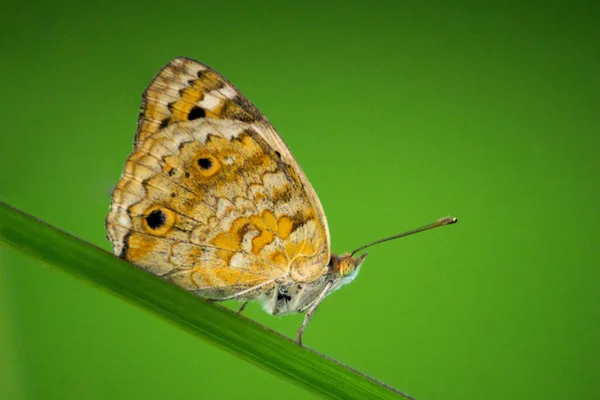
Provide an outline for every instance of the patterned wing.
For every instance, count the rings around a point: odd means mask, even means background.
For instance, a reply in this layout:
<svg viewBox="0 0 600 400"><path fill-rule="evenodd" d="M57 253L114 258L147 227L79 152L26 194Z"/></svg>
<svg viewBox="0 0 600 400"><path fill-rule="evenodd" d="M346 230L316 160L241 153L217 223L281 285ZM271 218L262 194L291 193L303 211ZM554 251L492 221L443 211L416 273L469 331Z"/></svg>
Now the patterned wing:
<svg viewBox="0 0 600 400"><path fill-rule="evenodd" d="M309 282L319 278L329 261L329 234L325 216L317 196L287 147L263 115L230 83L210 68L188 58L177 58L164 67L145 92L133 151L126 163L122 177L113 192L110 211L107 217L107 229L115 254L200 296L217 300L233 297L251 299L274 286L276 281L287 276L299 282Z"/></svg>

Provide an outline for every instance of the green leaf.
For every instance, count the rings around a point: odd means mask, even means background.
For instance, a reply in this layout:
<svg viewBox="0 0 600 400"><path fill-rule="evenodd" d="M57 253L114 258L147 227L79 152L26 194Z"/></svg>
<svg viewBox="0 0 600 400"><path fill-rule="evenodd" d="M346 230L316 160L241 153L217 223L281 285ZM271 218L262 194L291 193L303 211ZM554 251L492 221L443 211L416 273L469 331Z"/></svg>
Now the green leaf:
<svg viewBox="0 0 600 400"><path fill-rule="evenodd" d="M0 202L0 240L9 244L83 280L108 291L127 301L152 312L206 341L248 361L282 378L297 384L322 396L347 399L354 398L385 399L406 398L410 397L338 362L306 348L301 348L292 340L236 314L228 309L212 304L123 261L107 252L70 235Z"/></svg>

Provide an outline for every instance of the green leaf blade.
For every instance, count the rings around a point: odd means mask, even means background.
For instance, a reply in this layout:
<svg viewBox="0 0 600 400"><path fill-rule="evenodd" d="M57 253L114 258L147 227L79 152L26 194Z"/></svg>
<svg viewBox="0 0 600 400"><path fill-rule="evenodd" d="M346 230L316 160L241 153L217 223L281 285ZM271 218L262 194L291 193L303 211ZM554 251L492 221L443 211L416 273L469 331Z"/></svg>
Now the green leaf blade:
<svg viewBox="0 0 600 400"><path fill-rule="evenodd" d="M406 399L411 397L309 349L300 347L289 339L230 311L191 294L119 259L111 254L55 228L0 202L0 240L96 286L108 291L141 308L151 312L201 338L280 377L303 387L321 396L333 398Z"/></svg>

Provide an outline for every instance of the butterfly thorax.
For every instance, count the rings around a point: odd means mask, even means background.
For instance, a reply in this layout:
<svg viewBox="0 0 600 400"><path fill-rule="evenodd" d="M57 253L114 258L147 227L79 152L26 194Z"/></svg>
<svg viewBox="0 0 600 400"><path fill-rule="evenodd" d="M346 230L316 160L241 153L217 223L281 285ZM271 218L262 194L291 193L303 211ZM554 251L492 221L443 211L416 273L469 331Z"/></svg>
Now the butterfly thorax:
<svg viewBox="0 0 600 400"><path fill-rule="evenodd" d="M273 289L261 296L260 300L264 307L265 311L274 315L279 315L293 313L302 313L311 307L318 300L321 295L326 290L325 296L334 291L351 282L357 275L361 265L367 255L366 253L357 257L346 254L340 256L332 254L329 263L321 275L315 280L311 282L297 282L292 279L287 279L283 280L273 287Z"/></svg>

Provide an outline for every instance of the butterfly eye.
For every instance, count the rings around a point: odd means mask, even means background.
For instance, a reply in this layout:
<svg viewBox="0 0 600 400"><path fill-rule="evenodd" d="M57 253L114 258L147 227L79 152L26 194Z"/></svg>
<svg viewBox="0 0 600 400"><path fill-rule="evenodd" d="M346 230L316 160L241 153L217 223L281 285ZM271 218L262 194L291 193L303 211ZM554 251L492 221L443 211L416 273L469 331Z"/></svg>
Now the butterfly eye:
<svg viewBox="0 0 600 400"><path fill-rule="evenodd" d="M343 275L346 276L350 275L354 270L356 266L351 258L347 258L349 259L344 260L342 268Z"/></svg>
<svg viewBox="0 0 600 400"><path fill-rule="evenodd" d="M341 257L335 257L335 259L332 259L333 263L333 270L335 274L344 277L351 275L355 271L359 264L349 255L345 255Z"/></svg>

